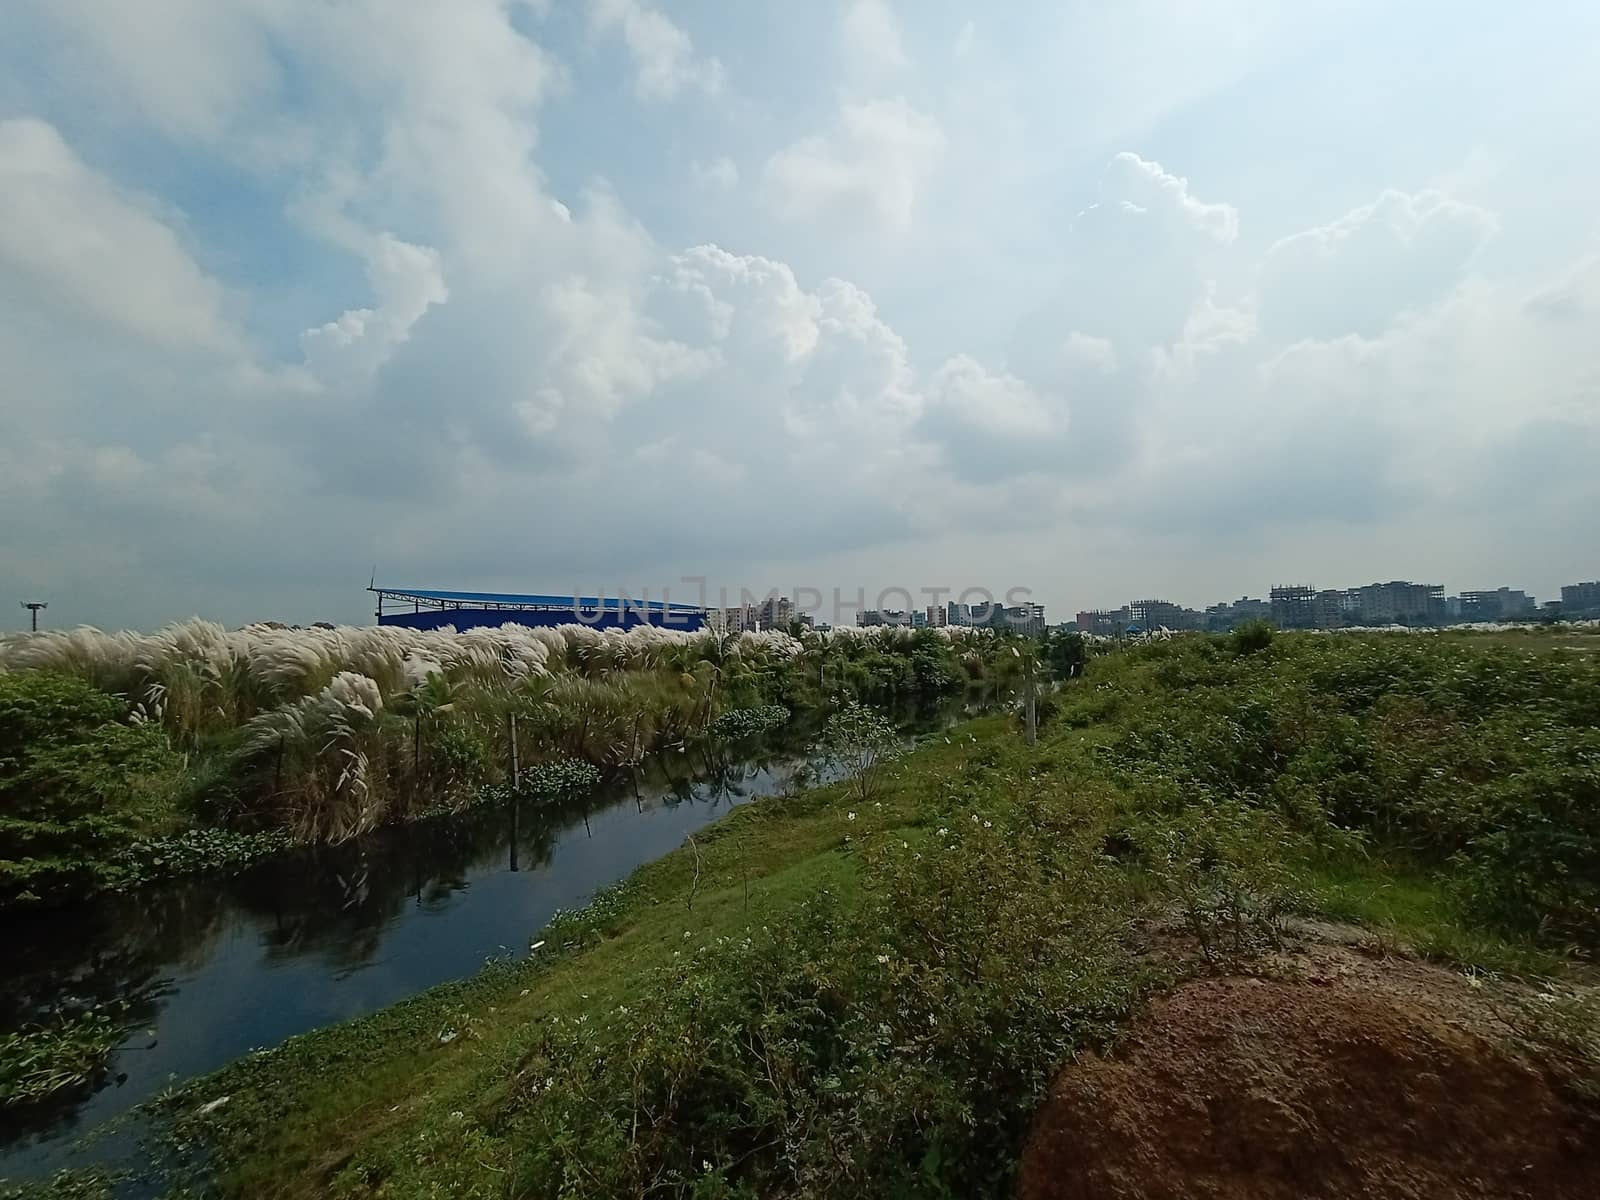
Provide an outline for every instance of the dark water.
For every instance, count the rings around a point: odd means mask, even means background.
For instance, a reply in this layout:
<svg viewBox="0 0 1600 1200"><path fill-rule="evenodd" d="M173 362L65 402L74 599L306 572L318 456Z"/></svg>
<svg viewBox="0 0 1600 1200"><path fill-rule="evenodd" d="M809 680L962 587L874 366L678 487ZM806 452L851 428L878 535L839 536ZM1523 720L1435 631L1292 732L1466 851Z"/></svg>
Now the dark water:
<svg viewBox="0 0 1600 1200"><path fill-rule="evenodd" d="M475 973L491 957L526 953L530 939L559 909L580 907L601 889L682 844L686 836L754 796L782 792L798 771L816 773L802 748L777 746L731 758L711 753L656 758L637 776L611 784L590 811L557 818L501 809L399 829L265 863L231 879L211 879L110 897L59 913L5 919L5 990L0 999L0 1032L56 1007L87 1001L128 1003L130 1030L99 1087L67 1104L33 1113L25 1125L0 1126L0 1177L37 1177L86 1160L76 1138L167 1088L303 1031L369 1013L439 983ZM102 1159L113 1147L103 1144L88 1157Z"/></svg>

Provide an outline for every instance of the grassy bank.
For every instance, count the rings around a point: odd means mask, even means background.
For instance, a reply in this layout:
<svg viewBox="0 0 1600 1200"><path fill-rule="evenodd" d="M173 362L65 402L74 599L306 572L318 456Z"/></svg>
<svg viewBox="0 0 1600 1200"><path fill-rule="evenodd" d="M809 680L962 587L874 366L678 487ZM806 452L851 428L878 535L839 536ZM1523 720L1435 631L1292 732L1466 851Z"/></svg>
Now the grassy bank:
<svg viewBox="0 0 1600 1200"><path fill-rule="evenodd" d="M877 775L877 791L846 784L747 806L583 912L557 919L532 955L353 1023L305 1036L190 1087L171 1102L180 1143L205 1149L224 1194L247 1196L1005 1195L1025 1125L1053 1071L1082 1047L1104 1044L1145 993L1177 972L1250 954L1289 913L1325 913L1370 924L1389 940L1478 971L1563 974L1573 948L1594 949L1592 882L1600 868L1592 708L1600 699L1593 663L1472 646L1281 636L1275 639L1193 639L1104 657L1054 700L1038 746L1026 747L1010 719L988 718L935 737ZM1184 966L1148 950L1176 929L1204 951Z"/></svg>

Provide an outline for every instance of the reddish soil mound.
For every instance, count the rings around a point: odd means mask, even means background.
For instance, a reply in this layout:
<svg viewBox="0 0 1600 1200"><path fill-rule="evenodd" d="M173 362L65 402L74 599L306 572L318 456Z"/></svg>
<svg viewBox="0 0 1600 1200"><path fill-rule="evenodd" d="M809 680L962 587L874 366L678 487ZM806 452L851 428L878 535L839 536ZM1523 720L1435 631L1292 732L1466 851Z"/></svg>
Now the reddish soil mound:
<svg viewBox="0 0 1600 1200"><path fill-rule="evenodd" d="M1023 1157L1019 1190L1022 1200L1194 1197L1265 1200L1313 1197L1443 1198L1448 1197L1600 1197L1600 1115L1570 1098L1536 1069L1503 1049L1484 1000L1448 972L1409 962L1374 963L1348 950L1322 946L1287 961L1282 977L1231 977L1192 981L1157 1002L1126 1045L1111 1059L1088 1058L1061 1073Z"/></svg>

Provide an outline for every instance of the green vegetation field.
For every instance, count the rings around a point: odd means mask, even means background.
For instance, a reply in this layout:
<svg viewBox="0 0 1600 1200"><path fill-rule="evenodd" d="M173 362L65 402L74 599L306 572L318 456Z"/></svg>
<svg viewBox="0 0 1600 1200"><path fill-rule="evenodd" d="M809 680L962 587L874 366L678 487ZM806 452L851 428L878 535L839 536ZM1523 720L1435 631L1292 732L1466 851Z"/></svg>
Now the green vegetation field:
<svg viewBox="0 0 1600 1200"><path fill-rule="evenodd" d="M243 1197L976 1196L1007 1194L1027 1122L1054 1071L1080 1048L1107 1043L1152 988L1269 943L1287 913L1321 913L1367 924L1391 942L1473 971L1575 980L1600 942L1600 664L1590 655L1443 639L1285 636L1254 629L1230 638L1191 638L1094 657L1086 674L1048 697L1039 744L1024 746L1015 720L993 716L956 729L856 782L750 805L586 909L532 932L537 951L363 1020L302 1037L191 1086L168 1102L177 1138L225 1194ZM1600 1079L1593 1002L1578 1003L1563 1062L1592 1088ZM1193 955L1150 954L1163 937L1180 937Z"/></svg>

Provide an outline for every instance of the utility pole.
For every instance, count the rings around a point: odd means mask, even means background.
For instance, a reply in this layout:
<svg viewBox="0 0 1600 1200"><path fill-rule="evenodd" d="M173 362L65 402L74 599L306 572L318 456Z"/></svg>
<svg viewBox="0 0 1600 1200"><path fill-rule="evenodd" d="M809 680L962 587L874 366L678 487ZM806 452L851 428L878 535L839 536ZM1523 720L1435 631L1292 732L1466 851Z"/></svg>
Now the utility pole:
<svg viewBox="0 0 1600 1200"><path fill-rule="evenodd" d="M1035 683L1035 650L1030 646L1028 654L1024 656L1014 644L1011 648L1012 655L1019 659L1023 668L1025 689L1024 694L1025 741L1028 746L1036 745L1037 731Z"/></svg>
<svg viewBox="0 0 1600 1200"><path fill-rule="evenodd" d="M37 632L38 626L38 614L40 610L47 609L48 602L21 602L21 606L30 611L31 623L31 632Z"/></svg>

